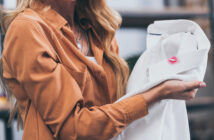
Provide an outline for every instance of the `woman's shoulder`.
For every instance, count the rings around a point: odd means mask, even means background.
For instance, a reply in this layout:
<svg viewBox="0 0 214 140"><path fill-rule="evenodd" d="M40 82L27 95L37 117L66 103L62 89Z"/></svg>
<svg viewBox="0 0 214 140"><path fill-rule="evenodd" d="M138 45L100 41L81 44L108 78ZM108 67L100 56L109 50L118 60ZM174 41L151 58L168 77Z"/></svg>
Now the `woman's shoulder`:
<svg viewBox="0 0 214 140"><path fill-rule="evenodd" d="M14 20L14 21L19 20L31 21L38 22L43 22L43 20L39 15L39 13L38 13L32 9L31 8L27 8L22 12L18 14L18 15Z"/></svg>
<svg viewBox="0 0 214 140"><path fill-rule="evenodd" d="M33 31L35 27L38 28L43 29L41 28L45 25L46 27L47 25L44 20L40 17L38 13L33 10L29 8L28 8L23 11L24 12L19 13L11 23L7 31L6 35L7 37L7 34L11 34L11 33L13 34L19 32L17 33L22 32L24 31L22 30L26 30Z"/></svg>
<svg viewBox="0 0 214 140"><path fill-rule="evenodd" d="M46 39L46 35L43 28L45 26L41 25L46 23L41 19L37 13L32 10L28 8L28 9L25 10L17 15L15 19L10 24L5 36L4 43L4 51L2 52L7 52L9 51L16 46L16 47L20 47L23 49L29 48L29 46L27 45L24 47L23 43L24 44L31 44L31 48L33 44L39 40L44 40L45 37Z"/></svg>
<svg viewBox="0 0 214 140"><path fill-rule="evenodd" d="M10 65L14 64L15 66L16 61L20 58L27 57L31 58L35 57L35 55L46 51L50 52L50 45L47 39L46 40L46 35L43 28L44 21L41 19L37 13L30 9L27 9L22 12L18 14L14 20L11 23L6 33L4 41L4 48L2 54L2 58L3 56L7 60Z"/></svg>

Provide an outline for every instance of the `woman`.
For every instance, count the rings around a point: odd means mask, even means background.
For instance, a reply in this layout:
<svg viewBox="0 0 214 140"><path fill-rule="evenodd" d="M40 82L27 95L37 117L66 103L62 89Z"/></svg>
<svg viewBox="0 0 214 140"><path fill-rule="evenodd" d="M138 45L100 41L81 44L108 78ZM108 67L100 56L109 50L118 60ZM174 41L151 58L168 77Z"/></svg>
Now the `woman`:
<svg viewBox="0 0 214 140"><path fill-rule="evenodd" d="M105 0L21 0L16 10L5 13L3 25L6 35L2 57L2 79L10 97L14 96L17 102L14 110L18 110L22 120L24 129L23 139L26 140L68 140L83 139L102 140L109 139L118 134L131 122L147 115L147 110L148 106L155 102L165 99L180 99L185 100L192 99L195 95L198 88L206 87L205 83L198 81L189 82L175 81L167 81L148 91L129 98L117 103L113 103L124 94L129 72L127 65L118 55L118 46L114 38L115 32L119 27L121 20L120 16L114 11L107 6Z"/></svg>

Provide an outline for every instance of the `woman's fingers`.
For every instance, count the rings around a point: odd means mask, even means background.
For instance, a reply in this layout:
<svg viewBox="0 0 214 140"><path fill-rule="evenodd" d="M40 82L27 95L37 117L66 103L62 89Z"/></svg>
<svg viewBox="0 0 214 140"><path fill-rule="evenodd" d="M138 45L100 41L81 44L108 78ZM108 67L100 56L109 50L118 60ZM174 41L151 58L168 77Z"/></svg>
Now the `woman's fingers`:
<svg viewBox="0 0 214 140"><path fill-rule="evenodd" d="M185 92L187 90L191 90L201 88L205 88L206 87L206 83L199 81L196 81L192 82L186 82L184 83L185 87L184 85L185 89Z"/></svg>
<svg viewBox="0 0 214 140"><path fill-rule="evenodd" d="M205 88L206 87L206 83L205 82L201 82L200 84L200 88Z"/></svg>
<svg viewBox="0 0 214 140"><path fill-rule="evenodd" d="M199 81L188 82L175 80L169 80L164 83L162 88L163 90L161 98L166 99L176 99L189 100L194 98L198 89L206 87L206 83Z"/></svg>
<svg viewBox="0 0 214 140"><path fill-rule="evenodd" d="M195 98L196 94L198 89L193 89L195 90L191 90L184 92L178 93L174 93L170 98L167 99L171 99L184 100L190 100L194 98Z"/></svg>
<svg viewBox="0 0 214 140"><path fill-rule="evenodd" d="M187 91L183 93L182 92L184 99L185 100L189 100L194 99L198 90L199 89L195 89L193 90Z"/></svg>
<svg viewBox="0 0 214 140"><path fill-rule="evenodd" d="M168 93L175 92L183 92L195 89L200 88L206 87L206 84L204 82L198 81L189 82L176 80L170 80L165 82L164 82L163 86L164 92Z"/></svg>

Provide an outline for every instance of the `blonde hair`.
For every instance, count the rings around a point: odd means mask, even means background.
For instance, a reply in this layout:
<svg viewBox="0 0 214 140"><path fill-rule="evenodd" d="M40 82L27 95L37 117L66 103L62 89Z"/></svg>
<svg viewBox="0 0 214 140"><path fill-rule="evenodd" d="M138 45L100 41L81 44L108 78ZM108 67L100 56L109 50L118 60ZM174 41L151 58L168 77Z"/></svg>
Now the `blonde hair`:
<svg viewBox="0 0 214 140"><path fill-rule="evenodd" d="M75 11L75 15L77 15L75 18L77 22L77 23L81 23L84 19L85 20L91 25L98 35L102 41L101 43L100 41L100 46L102 46L104 50L104 57L109 63L112 67L116 76L117 89L116 90L117 94L117 98L119 98L123 96L125 92L127 82L129 74L129 71L127 63L121 58L116 54L111 51L111 47L112 41L115 35L116 30L118 29L122 21L121 17L117 12L113 10L106 4L106 0L77 0L76 5ZM11 11L5 11L3 15L3 16L2 28L4 32L5 34L10 24L15 18L18 14L22 12L27 8L31 7L31 5L37 0L18 0L18 4L16 9ZM3 76L3 69L2 60L0 60L1 77L3 89L6 89L5 93L9 93L9 91L6 87ZM17 103L13 108L12 115L17 109ZM13 98L11 93L6 95L10 97L8 98ZM41 2L45 2L45 0L38 0ZM84 17L78 16L79 15L84 15ZM96 37L94 40L97 41ZM9 120L12 120L12 116L11 119Z"/></svg>

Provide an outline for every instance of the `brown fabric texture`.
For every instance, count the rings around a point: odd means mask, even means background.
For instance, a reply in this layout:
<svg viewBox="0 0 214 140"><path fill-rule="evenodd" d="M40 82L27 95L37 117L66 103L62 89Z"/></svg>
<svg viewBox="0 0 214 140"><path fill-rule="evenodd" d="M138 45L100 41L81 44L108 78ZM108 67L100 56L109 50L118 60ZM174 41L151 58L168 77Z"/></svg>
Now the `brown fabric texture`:
<svg viewBox="0 0 214 140"><path fill-rule="evenodd" d="M148 114L147 105L142 95L138 95L124 100L118 103L114 103L116 99L116 85L114 73L109 63L104 59L102 47L93 42L94 35L94 31L92 27L87 29L88 34L93 53L98 63L96 64L85 57L78 49L73 32L65 19L52 9L46 11L36 8L31 7L18 15L10 26L6 35L2 57L4 69L3 75L10 89L15 96L19 106L19 111L24 122L24 129L23 140L85 140L102 140L109 139L118 134L131 122ZM118 54L118 47L115 38L112 43L112 51Z"/></svg>

